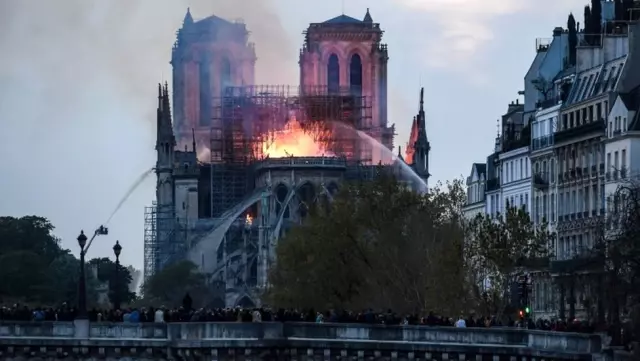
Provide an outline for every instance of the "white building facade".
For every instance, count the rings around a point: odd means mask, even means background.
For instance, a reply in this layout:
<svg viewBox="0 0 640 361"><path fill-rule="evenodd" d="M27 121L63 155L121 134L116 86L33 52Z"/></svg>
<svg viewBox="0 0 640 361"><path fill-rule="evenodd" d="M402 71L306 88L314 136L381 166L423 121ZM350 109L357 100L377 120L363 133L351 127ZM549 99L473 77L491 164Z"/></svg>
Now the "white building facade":
<svg viewBox="0 0 640 361"><path fill-rule="evenodd" d="M515 207L522 208L530 213L531 195L531 174L529 154L529 147L525 146L501 153L499 156L502 172L502 195L504 210L508 207Z"/></svg>
<svg viewBox="0 0 640 361"><path fill-rule="evenodd" d="M483 214L485 211L485 206L486 170L486 163L474 163L472 166L471 172L466 181L467 191L467 199L466 204L463 210L466 219L471 220L479 214Z"/></svg>

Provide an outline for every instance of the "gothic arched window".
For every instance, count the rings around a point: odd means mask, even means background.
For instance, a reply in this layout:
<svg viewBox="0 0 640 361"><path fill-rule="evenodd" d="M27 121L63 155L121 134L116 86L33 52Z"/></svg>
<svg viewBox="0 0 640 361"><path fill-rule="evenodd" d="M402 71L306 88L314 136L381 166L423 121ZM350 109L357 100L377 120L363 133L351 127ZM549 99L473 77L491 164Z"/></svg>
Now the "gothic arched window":
<svg viewBox="0 0 640 361"><path fill-rule="evenodd" d="M362 62L361 58L358 54L354 54L350 60L350 65L349 69L350 71L350 89L353 94L361 95L362 91Z"/></svg>
<svg viewBox="0 0 640 361"><path fill-rule="evenodd" d="M224 57L221 62L220 83L220 90L222 97L225 93L225 88L232 85L232 77L231 64L228 58Z"/></svg>
<svg viewBox="0 0 640 361"><path fill-rule="evenodd" d="M199 65L199 78L200 110L200 114L199 125L204 126L210 125L211 115L211 81L210 66L211 64L209 54L204 54Z"/></svg>
<svg viewBox="0 0 640 361"><path fill-rule="evenodd" d="M331 54L327 66L327 79L328 91L331 93L335 93L339 91L340 77L340 67L338 57L336 54Z"/></svg>

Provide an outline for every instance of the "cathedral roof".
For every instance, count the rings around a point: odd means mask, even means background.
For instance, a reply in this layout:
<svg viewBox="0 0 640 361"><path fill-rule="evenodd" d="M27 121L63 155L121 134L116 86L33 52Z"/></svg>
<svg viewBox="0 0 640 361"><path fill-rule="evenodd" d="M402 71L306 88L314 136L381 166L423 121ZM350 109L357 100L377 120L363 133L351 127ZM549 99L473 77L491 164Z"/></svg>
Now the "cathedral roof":
<svg viewBox="0 0 640 361"><path fill-rule="evenodd" d="M198 25L211 25L226 26L230 26L234 24L234 23L220 17L213 15L210 16L195 22Z"/></svg>
<svg viewBox="0 0 640 361"><path fill-rule="evenodd" d="M323 22L323 24L361 24L364 22L363 21L343 14L341 15L333 18Z"/></svg>

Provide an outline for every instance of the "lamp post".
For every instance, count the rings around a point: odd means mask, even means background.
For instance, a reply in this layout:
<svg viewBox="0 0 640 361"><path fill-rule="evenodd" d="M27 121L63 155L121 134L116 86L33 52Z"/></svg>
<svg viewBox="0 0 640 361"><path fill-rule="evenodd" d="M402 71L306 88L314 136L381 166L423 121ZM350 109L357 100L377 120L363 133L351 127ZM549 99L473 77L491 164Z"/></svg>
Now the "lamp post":
<svg viewBox="0 0 640 361"><path fill-rule="evenodd" d="M119 258L122 248L117 240L116 243L113 247L114 254L116 258L115 264L114 281L114 285L113 306L115 310L119 310L120 308L119 282L119 271L120 265Z"/></svg>
<svg viewBox="0 0 640 361"><path fill-rule="evenodd" d="M77 238L78 244L80 247L80 273L78 291L78 304L77 319L88 319L87 315L86 302L86 289L85 266L85 254L86 250L85 247L87 243L87 237L82 230L80 234Z"/></svg>

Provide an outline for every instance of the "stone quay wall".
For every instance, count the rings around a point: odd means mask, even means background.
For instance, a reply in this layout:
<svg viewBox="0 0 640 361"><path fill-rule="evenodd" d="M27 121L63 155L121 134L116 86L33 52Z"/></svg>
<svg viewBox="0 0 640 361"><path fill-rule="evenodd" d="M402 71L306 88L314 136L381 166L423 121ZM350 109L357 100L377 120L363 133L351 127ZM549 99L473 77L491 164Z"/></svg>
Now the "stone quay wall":
<svg viewBox="0 0 640 361"><path fill-rule="evenodd" d="M0 361L9 360L234 360L370 360L505 361L603 360L601 336L597 335L552 332L507 328L468 328L347 324L283 323L148 323L138 324L116 323L93 323L81 325L71 322L0 322Z"/></svg>

